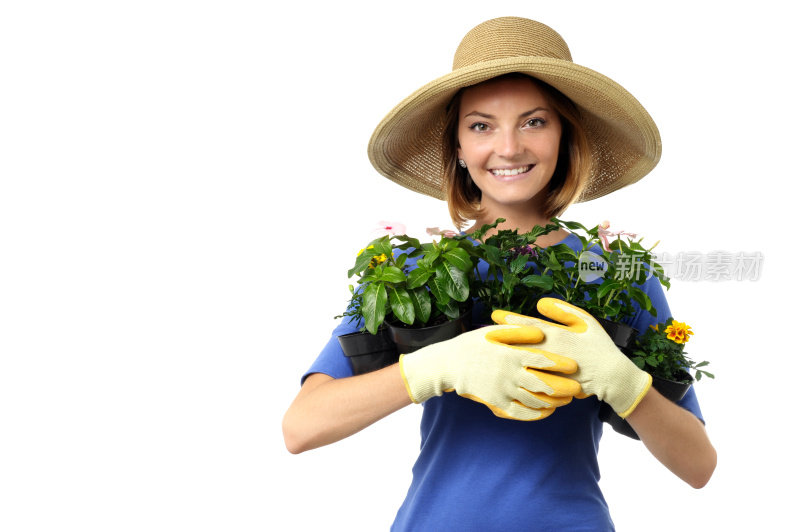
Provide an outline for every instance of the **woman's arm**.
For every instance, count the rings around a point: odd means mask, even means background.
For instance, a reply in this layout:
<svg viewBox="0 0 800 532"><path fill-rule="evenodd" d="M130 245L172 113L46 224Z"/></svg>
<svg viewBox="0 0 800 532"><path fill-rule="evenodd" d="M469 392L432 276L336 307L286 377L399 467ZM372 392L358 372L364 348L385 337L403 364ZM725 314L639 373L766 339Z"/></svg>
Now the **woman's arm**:
<svg viewBox="0 0 800 532"><path fill-rule="evenodd" d="M282 427L286 446L290 452L296 454L341 440L361 430L412 402L400 373L399 364L394 364L386 368L363 375L338 379L317 372L307 377L300 391L284 416Z"/></svg>
<svg viewBox="0 0 800 532"><path fill-rule="evenodd" d="M640 403L626 419L652 454L673 473L693 487L699 489L707 484L716 466L716 452L707 435L704 426L695 415L665 398L654 387L650 389Z"/></svg>

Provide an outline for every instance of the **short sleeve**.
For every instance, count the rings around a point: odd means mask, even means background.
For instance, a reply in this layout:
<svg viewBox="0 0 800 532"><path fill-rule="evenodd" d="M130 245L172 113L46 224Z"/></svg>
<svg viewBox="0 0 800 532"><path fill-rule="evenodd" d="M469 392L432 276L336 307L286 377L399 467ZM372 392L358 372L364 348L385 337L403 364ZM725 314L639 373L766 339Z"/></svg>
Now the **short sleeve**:
<svg viewBox="0 0 800 532"><path fill-rule="evenodd" d="M359 330L359 322L355 321L351 321L347 318L343 318L341 323L334 329L329 340L309 369L301 378L301 385L310 374L315 373L322 373L330 376L334 378L341 378L353 376L353 370L338 341L338 337L345 334L356 332Z"/></svg>
<svg viewBox="0 0 800 532"><path fill-rule="evenodd" d="M623 322L637 329L640 334L644 333L650 326L665 322L672 316L663 287L658 279L654 275L645 281L644 285L637 286L644 291L650 299L653 307L656 311L656 315L652 315L649 311L643 309L634 301L636 312L633 317L623 320Z"/></svg>

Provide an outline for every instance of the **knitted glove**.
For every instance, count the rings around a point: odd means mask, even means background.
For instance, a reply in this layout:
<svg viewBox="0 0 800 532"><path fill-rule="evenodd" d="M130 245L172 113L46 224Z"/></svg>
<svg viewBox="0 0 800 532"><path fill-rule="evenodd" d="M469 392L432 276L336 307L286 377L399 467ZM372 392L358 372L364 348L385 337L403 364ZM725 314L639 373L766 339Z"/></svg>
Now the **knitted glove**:
<svg viewBox="0 0 800 532"><path fill-rule="evenodd" d="M493 312L492 319L497 323L533 326L541 328L546 339L535 346L546 356L557 354L574 359L578 365L578 371L571 375L572 379L578 381L586 394L593 395L606 402L623 418L627 417L637 406L651 386L652 377L637 367L618 349L599 323L586 311L558 299L541 298L536 306L541 314L559 323L554 323L501 310Z"/></svg>
<svg viewBox="0 0 800 532"><path fill-rule="evenodd" d="M576 362L562 356L535 351L529 347L543 339L543 332L533 327L506 325L486 327L464 333L455 338L427 346L413 353L400 355L400 369L410 398L417 403L453 390L459 395L484 404L498 417L521 420L537 420L552 414L556 407L569 403L573 395L580 392L580 384L568 378L539 371L543 369L569 374L577 370ZM525 348L515 344L529 344Z"/></svg>

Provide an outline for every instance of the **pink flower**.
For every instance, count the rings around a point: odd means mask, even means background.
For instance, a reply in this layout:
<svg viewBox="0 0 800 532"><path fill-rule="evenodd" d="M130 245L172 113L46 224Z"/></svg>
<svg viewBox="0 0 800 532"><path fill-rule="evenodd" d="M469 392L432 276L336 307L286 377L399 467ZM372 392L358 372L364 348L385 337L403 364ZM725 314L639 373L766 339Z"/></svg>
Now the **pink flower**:
<svg viewBox="0 0 800 532"><path fill-rule="evenodd" d="M601 239L602 243L602 246L605 251L611 251L609 245L609 237L620 236L628 236L632 238L636 238L636 234L626 232L622 231L609 231L608 229L610 226L610 222L607 220L598 225L598 235Z"/></svg>
<svg viewBox="0 0 800 532"><path fill-rule="evenodd" d="M459 234L455 231L451 230L442 230L437 227L431 227L426 229L427 234L434 236L442 236L451 238Z"/></svg>
<svg viewBox="0 0 800 532"><path fill-rule="evenodd" d="M394 235L405 234L406 230L406 226L404 224L397 222L383 221L379 221L376 226L376 230L382 234L387 234Z"/></svg>

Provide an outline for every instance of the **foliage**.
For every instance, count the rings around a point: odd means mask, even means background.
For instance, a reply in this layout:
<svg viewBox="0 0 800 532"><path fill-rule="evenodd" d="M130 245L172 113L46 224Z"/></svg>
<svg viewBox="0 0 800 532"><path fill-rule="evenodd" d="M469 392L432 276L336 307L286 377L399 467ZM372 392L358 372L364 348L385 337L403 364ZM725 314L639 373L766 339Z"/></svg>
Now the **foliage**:
<svg viewBox="0 0 800 532"><path fill-rule="evenodd" d="M363 318L365 329L374 334L383 323L392 318L409 325L422 326L443 315L451 319L458 318L469 299L473 272L477 261L471 253L472 243L462 235L441 238L438 242L422 243L417 239L404 235L386 235L372 241L357 257L354 265L348 272L349 277L358 276L358 288L350 286L352 297L347 310L343 315L352 319ZM411 266L410 259L416 259L416 269Z"/></svg>
<svg viewBox="0 0 800 532"><path fill-rule="evenodd" d="M517 230L495 229L506 220L500 218L469 235L441 232L439 242L423 243L406 235L387 235L374 240L359 254L348 275L358 277L357 287L350 286L352 296L347 311L342 315L352 319L363 318L364 328L374 334L385 321L394 320L415 327L424 326L442 317L458 319L471 298L480 300L488 310L501 309L531 315L539 298L546 296L558 297L584 309L596 317L620 321L635 314L637 306L655 316L656 312L648 295L640 288L651 274L667 289L671 286L662 266L655 262L652 252L655 245L645 249L641 240L627 233L608 231L608 221L588 229L580 223L553 219L545 227L537 226L523 234ZM694 363L683 351L683 345L691 334L690 328L671 319L641 335L629 353L636 365L654 375L680 381L686 370L695 370L695 379L714 376L703 369L709 362ZM536 245L536 239L562 228L569 230L582 243L579 250L562 243L543 248ZM582 275L581 264L587 253L605 263L605 270L594 278ZM481 260L488 264L485 276L477 268Z"/></svg>
<svg viewBox="0 0 800 532"><path fill-rule="evenodd" d="M485 225L470 235L477 242L470 252L474 258L484 260L488 265L487 273L484 278L477 272L473 293L484 305L488 313L497 308L524 314L529 313L539 299L552 291L553 278L539 268L537 258L541 250L535 243L538 238L558 229L558 225L552 224L542 227L537 225L531 231L521 234L516 230L499 230L492 236L484 238L487 233L506 220L499 218L494 223Z"/></svg>
<svg viewBox="0 0 800 532"><path fill-rule="evenodd" d="M471 235L478 243L472 253L475 258L485 260L489 266L486 278L477 277L474 294L489 310L501 309L522 313L532 313L531 307L542 296L556 296L582 308L597 317L618 321L634 315L638 305L652 315L656 312L648 295L640 287L650 274L656 276L663 285L669 288L669 280L664 274L663 268L654 261L651 248L642 247L641 240L633 241L621 234L605 248L600 225L588 229L581 224L552 218L551 223L543 227L537 225L529 232L520 234L517 230L500 230L494 235L485 239L484 235L504 220L499 218L495 223L486 225ZM581 242L581 249L576 251L566 244L558 244L543 248L534 244L538 238L561 228L570 230ZM591 281L581 274L581 257L587 257L586 253L592 253L603 261L607 267L600 282Z"/></svg>
<svg viewBox="0 0 800 532"><path fill-rule="evenodd" d="M669 279L665 276L663 267L656 263L651 252L654 247L646 248L641 244L642 240L633 240L620 234L605 248L600 231L601 225L588 229L580 223L563 221L553 217L552 221L559 227L568 229L581 241L581 249L577 252L564 243L551 246L539 252L539 261L545 268L545 273L552 272L553 282L553 293L567 301L586 310L597 317L617 321L633 316L636 311L635 303L653 315L657 314L649 297L638 285L643 285L650 274L654 275L665 287L670 288ZM581 256L590 252L602 258L606 266L601 282L584 281L580 270Z"/></svg>
<svg viewBox="0 0 800 532"><path fill-rule="evenodd" d="M698 363L689 358L684 350L685 343L688 342L688 336L692 334L691 328L670 318L666 322L653 326L636 339L630 357L635 364L652 375L671 380L686 382L685 377L687 371L694 370L696 380L700 380L703 375L714 379L714 375L700 368L706 367L710 363L706 361ZM684 332L676 334L676 330Z"/></svg>

